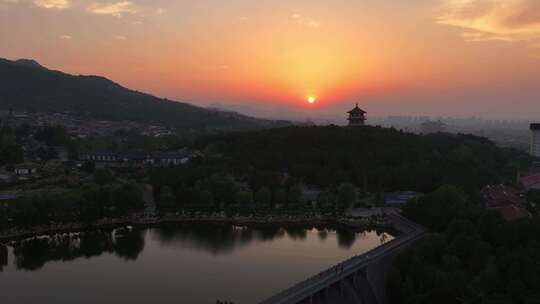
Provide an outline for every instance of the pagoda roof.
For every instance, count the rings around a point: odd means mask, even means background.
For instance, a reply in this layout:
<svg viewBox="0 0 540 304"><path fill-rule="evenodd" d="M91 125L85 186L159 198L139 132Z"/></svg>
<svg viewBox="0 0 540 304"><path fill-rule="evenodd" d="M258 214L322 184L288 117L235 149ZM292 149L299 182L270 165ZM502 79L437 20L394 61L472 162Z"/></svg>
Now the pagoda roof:
<svg viewBox="0 0 540 304"><path fill-rule="evenodd" d="M358 102L355 107L351 110L346 113L352 114L357 113L366 114L367 112L363 110L358 107Z"/></svg>

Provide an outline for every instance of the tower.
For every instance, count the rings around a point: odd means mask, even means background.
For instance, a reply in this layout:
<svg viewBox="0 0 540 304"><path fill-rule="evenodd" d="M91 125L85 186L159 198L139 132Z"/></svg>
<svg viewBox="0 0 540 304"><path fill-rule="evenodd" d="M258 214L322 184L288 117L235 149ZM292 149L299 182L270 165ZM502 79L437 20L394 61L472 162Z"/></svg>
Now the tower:
<svg viewBox="0 0 540 304"><path fill-rule="evenodd" d="M349 123L349 126L364 126L366 120L365 116L366 112L358 107L358 102L355 107L352 110L347 112L349 115L348 119Z"/></svg>
<svg viewBox="0 0 540 304"><path fill-rule="evenodd" d="M535 157L540 158L540 123L534 123L530 125L530 128L532 132L531 141L531 152L530 150L531 155Z"/></svg>

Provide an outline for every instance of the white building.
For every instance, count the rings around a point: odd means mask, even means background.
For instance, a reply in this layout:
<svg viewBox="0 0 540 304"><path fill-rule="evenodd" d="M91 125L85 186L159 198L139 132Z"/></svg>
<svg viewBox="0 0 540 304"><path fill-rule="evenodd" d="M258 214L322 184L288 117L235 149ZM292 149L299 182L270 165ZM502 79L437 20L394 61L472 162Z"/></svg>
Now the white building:
<svg viewBox="0 0 540 304"><path fill-rule="evenodd" d="M535 157L540 158L540 123L534 123L530 125L530 128L532 132L531 143L531 155Z"/></svg>
<svg viewBox="0 0 540 304"><path fill-rule="evenodd" d="M33 175L37 173L37 167L31 164L19 164L21 165L16 165L14 168L14 173L19 176L28 176Z"/></svg>

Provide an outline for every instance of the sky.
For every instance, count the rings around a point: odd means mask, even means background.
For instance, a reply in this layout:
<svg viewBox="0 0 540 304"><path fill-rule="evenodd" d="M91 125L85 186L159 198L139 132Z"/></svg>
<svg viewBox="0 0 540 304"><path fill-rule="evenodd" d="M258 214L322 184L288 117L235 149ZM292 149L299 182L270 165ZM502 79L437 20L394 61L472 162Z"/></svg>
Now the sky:
<svg viewBox="0 0 540 304"><path fill-rule="evenodd" d="M11 59L32 58L49 68L76 74L102 75L130 88L175 100L206 106L221 105L250 110L258 116L286 117L292 113L304 116L340 115L357 103L371 115L417 115L535 119L540 117L540 0L258 0L129 0L0 0L0 57Z"/></svg>

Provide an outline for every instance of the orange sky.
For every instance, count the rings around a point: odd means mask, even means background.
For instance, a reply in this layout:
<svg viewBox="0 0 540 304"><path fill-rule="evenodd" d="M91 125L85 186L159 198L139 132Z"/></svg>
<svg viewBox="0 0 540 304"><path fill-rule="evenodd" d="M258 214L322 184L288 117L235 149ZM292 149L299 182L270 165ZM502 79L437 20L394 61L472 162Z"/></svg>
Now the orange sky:
<svg viewBox="0 0 540 304"><path fill-rule="evenodd" d="M131 88L172 99L206 105L217 103L243 105L259 108L263 117L268 106L279 106L314 114L340 113L358 101L372 115L418 114L499 117L539 117L540 45L540 2L536 0L420 0L394 1L370 0L291 0L287 1L211 0L187 1L160 0L106 1L80 0L0 0L0 58L34 58L47 67L72 73L103 75ZM306 102L308 96L318 96L314 106Z"/></svg>

